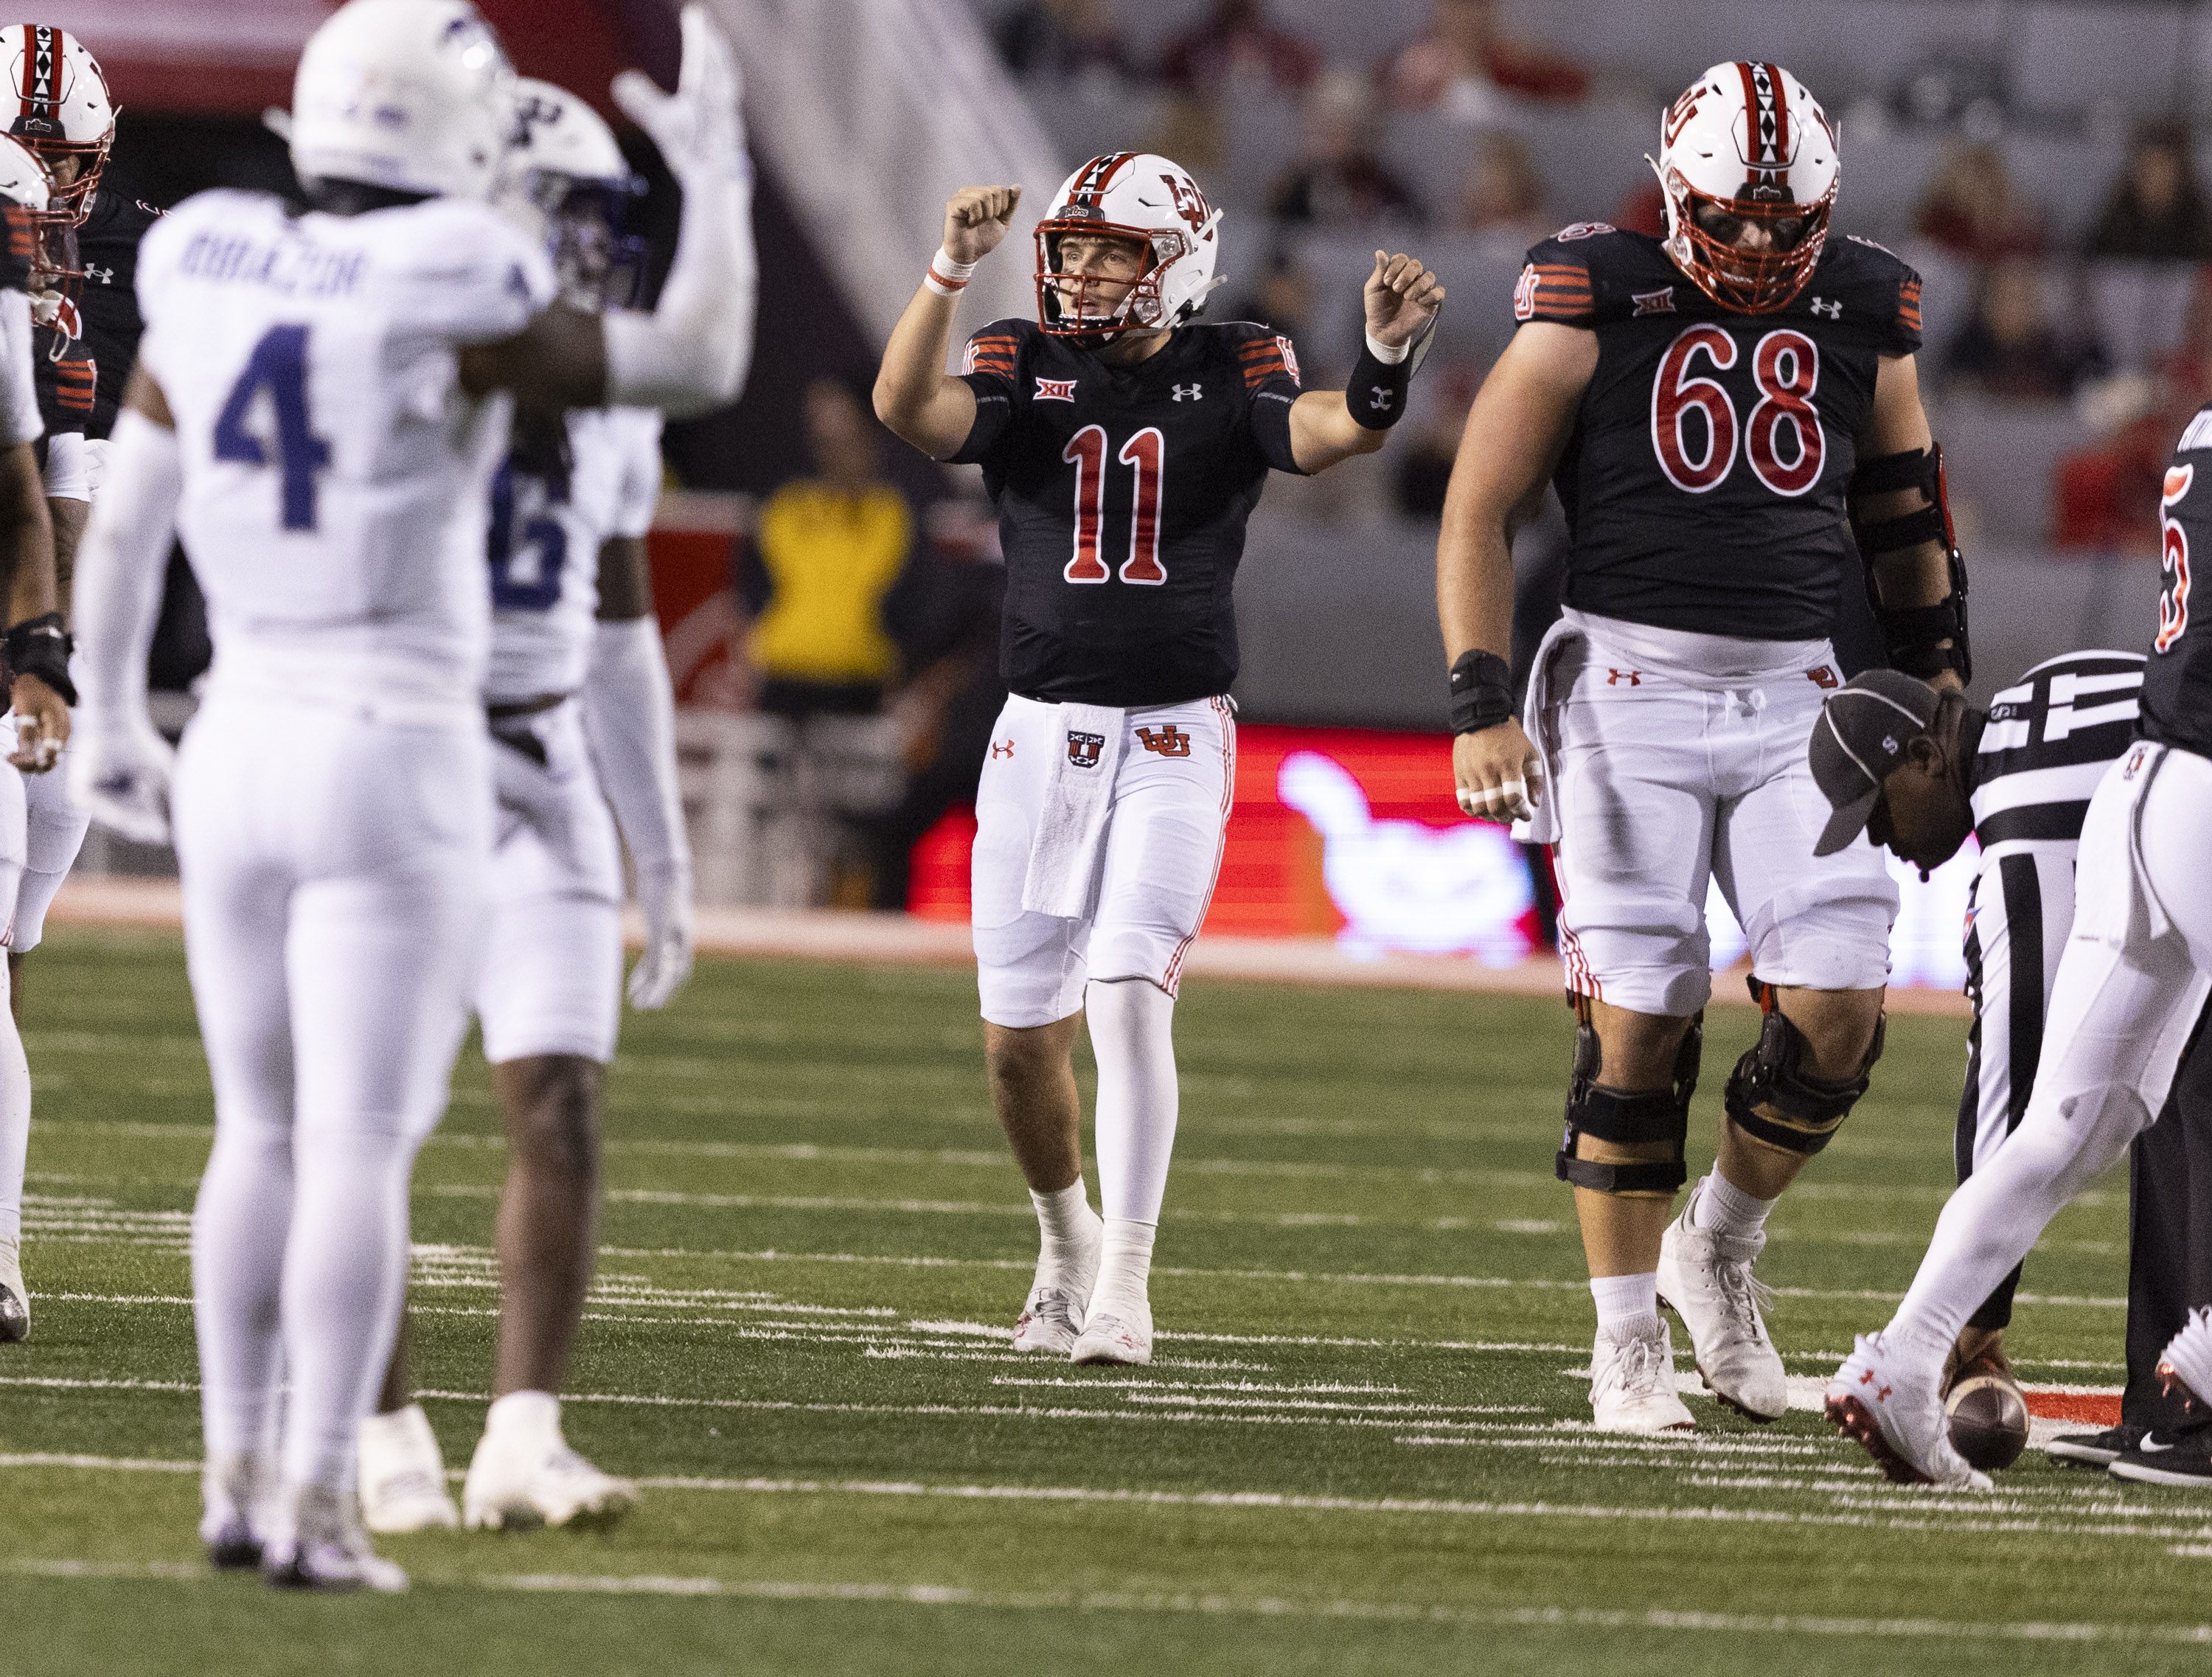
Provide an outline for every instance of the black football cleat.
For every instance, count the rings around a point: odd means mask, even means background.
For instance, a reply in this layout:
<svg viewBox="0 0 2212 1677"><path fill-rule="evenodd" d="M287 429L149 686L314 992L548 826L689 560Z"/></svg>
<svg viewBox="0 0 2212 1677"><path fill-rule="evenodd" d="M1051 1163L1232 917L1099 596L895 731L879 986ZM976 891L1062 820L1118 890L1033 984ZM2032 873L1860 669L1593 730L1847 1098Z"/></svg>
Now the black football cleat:
<svg viewBox="0 0 2212 1677"><path fill-rule="evenodd" d="M2178 1433L2148 1430L2132 1449L2118 1455L2106 1469L2112 1476L2133 1482L2185 1488L2212 1489L2212 1428L2201 1428Z"/></svg>
<svg viewBox="0 0 2212 1677"><path fill-rule="evenodd" d="M0 1281L0 1344L18 1343L28 1339L30 1328L30 1317L26 1297L5 1283Z"/></svg>
<svg viewBox="0 0 2212 1677"><path fill-rule="evenodd" d="M2057 1465L2101 1471L2136 1446L2149 1429L2123 1425L2092 1433L2065 1434L2053 1438L2043 1447L2045 1454Z"/></svg>

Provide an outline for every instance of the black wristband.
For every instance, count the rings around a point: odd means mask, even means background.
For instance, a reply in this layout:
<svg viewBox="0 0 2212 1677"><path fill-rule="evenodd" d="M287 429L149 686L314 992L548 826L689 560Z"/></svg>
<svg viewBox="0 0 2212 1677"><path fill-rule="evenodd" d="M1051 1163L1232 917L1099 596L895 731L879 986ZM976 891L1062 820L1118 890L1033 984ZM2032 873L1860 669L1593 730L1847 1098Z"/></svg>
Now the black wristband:
<svg viewBox="0 0 2212 1677"><path fill-rule="evenodd" d="M72 707L77 702L77 695L68 672L68 661L75 644L59 612L52 612L21 622L7 630L3 644L10 677L34 674Z"/></svg>
<svg viewBox="0 0 2212 1677"><path fill-rule="evenodd" d="M1503 657L1476 648L1462 654L1450 670L1450 726L1455 734L1479 732L1510 720L1514 705L1510 667Z"/></svg>
<svg viewBox="0 0 2212 1677"><path fill-rule="evenodd" d="M1345 393L1349 413L1355 423L1368 429L1388 429L1402 417L1414 359L1410 354L1395 364L1383 364L1364 342Z"/></svg>

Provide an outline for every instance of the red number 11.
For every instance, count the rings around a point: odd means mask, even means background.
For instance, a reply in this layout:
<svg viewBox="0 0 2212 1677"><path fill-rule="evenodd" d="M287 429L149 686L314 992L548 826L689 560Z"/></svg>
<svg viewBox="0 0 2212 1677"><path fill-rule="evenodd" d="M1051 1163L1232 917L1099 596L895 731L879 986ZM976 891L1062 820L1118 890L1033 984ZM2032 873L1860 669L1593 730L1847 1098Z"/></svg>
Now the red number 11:
<svg viewBox="0 0 2212 1677"><path fill-rule="evenodd" d="M1135 477L1129 553L1118 572L1122 581L1141 586L1159 586L1167 580L1159 559L1159 518L1164 472L1164 436L1157 428L1147 428L1133 436L1118 452L1117 460L1133 468ZM1065 448L1062 459L1076 466L1073 553L1063 572L1066 580L1078 584L1102 584L1111 575L1100 554L1104 471L1109 442L1103 427L1091 423L1075 434Z"/></svg>

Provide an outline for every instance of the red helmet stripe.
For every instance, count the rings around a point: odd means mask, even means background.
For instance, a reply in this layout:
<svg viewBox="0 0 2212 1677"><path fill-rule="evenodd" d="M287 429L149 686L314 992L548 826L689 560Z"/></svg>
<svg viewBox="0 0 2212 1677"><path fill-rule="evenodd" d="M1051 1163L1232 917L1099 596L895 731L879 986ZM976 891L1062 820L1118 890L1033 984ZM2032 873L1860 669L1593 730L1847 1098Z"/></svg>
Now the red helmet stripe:
<svg viewBox="0 0 2212 1677"><path fill-rule="evenodd" d="M38 103L38 64L43 50L43 44L40 39L46 32L43 27L34 26L27 30L22 64L21 96L27 104Z"/></svg>

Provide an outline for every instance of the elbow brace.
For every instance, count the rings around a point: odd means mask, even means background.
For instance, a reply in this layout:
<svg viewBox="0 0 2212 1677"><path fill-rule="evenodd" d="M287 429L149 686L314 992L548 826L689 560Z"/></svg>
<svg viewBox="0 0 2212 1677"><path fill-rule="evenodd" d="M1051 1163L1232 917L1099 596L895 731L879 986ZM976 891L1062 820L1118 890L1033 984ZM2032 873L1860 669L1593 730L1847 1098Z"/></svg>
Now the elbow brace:
<svg viewBox="0 0 2212 1677"><path fill-rule="evenodd" d="M125 409L114 428L100 498L95 503L79 549L73 592L82 674L82 707L90 718L144 716L148 653L158 619L176 508L184 484L178 435L132 409Z"/></svg>
<svg viewBox="0 0 2212 1677"><path fill-rule="evenodd" d="M700 171L684 181L684 208L676 255L655 310L649 316L635 311L611 312L604 319L608 368L607 404L655 408L674 418L696 416L735 401L744 388L753 345L757 283L757 257L751 224L752 181L750 161L741 156L734 175Z"/></svg>
<svg viewBox="0 0 2212 1677"><path fill-rule="evenodd" d="M1864 564L1866 592L1893 667L1925 680L1947 670L1955 671L1963 683L1972 679L1972 666L1966 610L1967 576L1953 528L1940 446L1880 457L1860 463L1847 486L1847 516ZM1882 556L1930 543L1939 543L1946 552L1950 592L1933 605L1892 608L1884 604L1875 577L1875 562ZM1923 493L1926 505L1887 519L1871 520L1863 510L1864 497L1915 489Z"/></svg>
<svg viewBox="0 0 2212 1677"><path fill-rule="evenodd" d="M597 625L584 710L586 733L605 793L641 874L688 875L690 865L676 761L672 688L657 628L650 616L626 621L603 621Z"/></svg>

